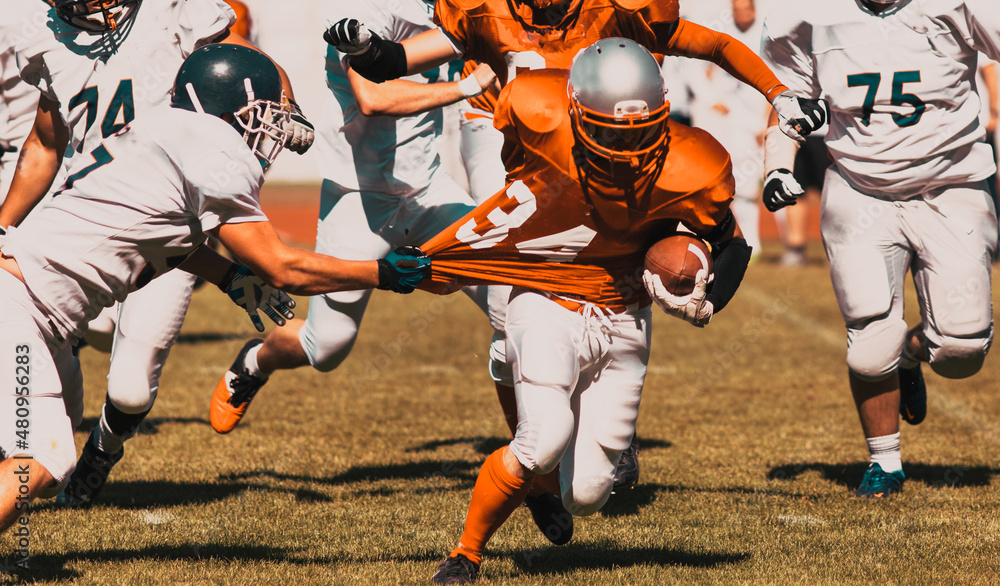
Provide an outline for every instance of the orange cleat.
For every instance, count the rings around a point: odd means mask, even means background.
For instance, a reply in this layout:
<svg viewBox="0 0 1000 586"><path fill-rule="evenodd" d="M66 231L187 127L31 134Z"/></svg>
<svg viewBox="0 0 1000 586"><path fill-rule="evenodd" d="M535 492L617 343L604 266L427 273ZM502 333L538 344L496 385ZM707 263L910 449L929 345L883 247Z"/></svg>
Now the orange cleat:
<svg viewBox="0 0 1000 586"><path fill-rule="evenodd" d="M250 374L245 367L245 357L249 350L264 343L260 338L249 341L245 344L232 365L217 386L212 396L210 408L210 420L212 427L216 432L224 434L233 430L245 415L250 403L262 386L266 383L267 379Z"/></svg>

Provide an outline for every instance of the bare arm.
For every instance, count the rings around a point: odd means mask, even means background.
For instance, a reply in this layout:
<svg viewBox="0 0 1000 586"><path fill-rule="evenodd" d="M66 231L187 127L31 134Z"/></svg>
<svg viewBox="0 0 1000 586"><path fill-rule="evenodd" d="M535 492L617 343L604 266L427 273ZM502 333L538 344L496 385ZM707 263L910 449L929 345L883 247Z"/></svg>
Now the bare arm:
<svg viewBox="0 0 1000 586"><path fill-rule="evenodd" d="M0 209L0 226L17 226L50 189L62 162L64 152L69 141L69 133L59 113L58 104L43 95L40 99L34 124L21 150L16 169L7 197Z"/></svg>
<svg viewBox="0 0 1000 586"><path fill-rule="evenodd" d="M998 117L1000 117L1000 84L998 78L997 67L995 63L987 63L981 67L986 92L985 101L988 107L989 119L986 129L988 133L993 133L997 130Z"/></svg>
<svg viewBox="0 0 1000 586"><path fill-rule="evenodd" d="M407 65L407 75L418 73L437 67L446 62L456 58L462 57L462 53L457 49L447 35L440 28L434 28L400 41L406 53Z"/></svg>
<svg viewBox="0 0 1000 586"><path fill-rule="evenodd" d="M348 68L347 75L360 110L365 116L408 116L429 111L465 99L467 95L460 86L459 81L424 84L403 80L392 80L377 84L366 79L352 69ZM490 87L496 78L491 68L487 65L480 64L469 77L474 76L479 88Z"/></svg>
<svg viewBox="0 0 1000 586"><path fill-rule="evenodd" d="M378 261L347 261L324 255L289 247L280 240L272 225L268 222L248 222L236 224L224 224L215 230L215 236L237 257L258 276L270 285L292 294L305 295L314 295L337 291L375 288L379 283Z"/></svg>

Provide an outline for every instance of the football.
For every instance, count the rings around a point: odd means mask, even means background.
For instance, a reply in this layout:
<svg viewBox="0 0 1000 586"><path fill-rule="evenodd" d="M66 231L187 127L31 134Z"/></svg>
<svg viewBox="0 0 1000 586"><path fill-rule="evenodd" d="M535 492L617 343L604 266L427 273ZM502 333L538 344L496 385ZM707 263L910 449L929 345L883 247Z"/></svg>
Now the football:
<svg viewBox="0 0 1000 586"><path fill-rule="evenodd" d="M679 233L661 239L649 248L645 256L644 264L646 269L659 276L664 287L672 294L678 296L689 295L693 290L697 273L705 268L710 276L713 269L710 247L705 241L692 235Z"/></svg>

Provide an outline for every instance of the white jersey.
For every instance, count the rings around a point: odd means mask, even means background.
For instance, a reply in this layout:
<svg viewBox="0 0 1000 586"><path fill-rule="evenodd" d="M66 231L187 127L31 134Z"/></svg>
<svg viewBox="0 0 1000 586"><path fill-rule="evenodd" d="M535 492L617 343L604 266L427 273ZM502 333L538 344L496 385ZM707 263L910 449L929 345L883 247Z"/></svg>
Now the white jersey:
<svg viewBox="0 0 1000 586"><path fill-rule="evenodd" d="M125 297L157 275L175 267L206 239L206 232L224 224L267 220L259 206L259 190L264 178L261 166L238 132L217 117L173 108L165 103L131 123L126 130L106 140L85 160L82 156L71 169L66 185L46 205L32 212L19 227L11 229L3 253L16 259L29 289L41 303L61 336L79 337L100 310Z"/></svg>
<svg viewBox="0 0 1000 586"><path fill-rule="evenodd" d="M0 25L0 138L19 150L17 152L0 154L0 204L4 201L12 176L18 153L33 124L38 102L38 90L20 79L15 57L14 44L19 39L24 26L20 19L4 20Z"/></svg>
<svg viewBox="0 0 1000 586"><path fill-rule="evenodd" d="M995 59L1000 57L1000 13L993 0L906 0L876 16L854 0L791 0L772 10L765 23L762 57L780 79L799 95L825 98L831 105L831 122L826 144L840 173L856 189L878 197L901 199L935 188L989 178L995 168L989 146L984 143L985 133L979 122L980 102L975 90L977 50Z"/></svg>
<svg viewBox="0 0 1000 586"><path fill-rule="evenodd" d="M327 84L332 93L328 99L317 128L316 149L320 176L350 190L366 190L403 195L427 187L441 163L439 151L443 129L443 113L441 109L406 117L366 116L360 112L345 72L346 56L329 47L326 62ZM331 24L349 13L382 38L398 42L421 32L435 28L432 18L433 5L422 0L328 0L326 9ZM439 70L400 78L411 82L424 83L436 81Z"/></svg>
<svg viewBox="0 0 1000 586"><path fill-rule="evenodd" d="M223 0L143 0L134 15L113 32L87 32L66 24L43 2L36 0L21 0L16 4L31 5L32 11L24 8L23 22L37 21L39 10L44 16L44 26L33 28L33 34L23 36L15 46L21 77L41 90L45 96L59 103L59 111L70 132L70 145L75 153L88 153L138 115L167 100L180 65L191 52L217 38L235 22L235 14Z"/></svg>

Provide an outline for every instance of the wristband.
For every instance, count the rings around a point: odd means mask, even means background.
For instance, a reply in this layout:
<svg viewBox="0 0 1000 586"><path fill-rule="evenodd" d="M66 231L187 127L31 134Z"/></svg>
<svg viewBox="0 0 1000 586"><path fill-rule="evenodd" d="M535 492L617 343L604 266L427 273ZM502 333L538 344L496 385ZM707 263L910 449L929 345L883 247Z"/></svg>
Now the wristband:
<svg viewBox="0 0 1000 586"><path fill-rule="evenodd" d="M466 98L478 96L484 92L484 88L481 87L474 75L471 74L458 82L458 88Z"/></svg>

